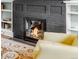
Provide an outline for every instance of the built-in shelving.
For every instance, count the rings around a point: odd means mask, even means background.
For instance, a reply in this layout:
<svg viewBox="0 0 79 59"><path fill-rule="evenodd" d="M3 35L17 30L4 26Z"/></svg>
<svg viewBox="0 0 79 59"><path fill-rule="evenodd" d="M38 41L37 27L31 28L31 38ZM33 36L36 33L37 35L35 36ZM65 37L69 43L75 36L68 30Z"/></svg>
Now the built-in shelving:
<svg viewBox="0 0 79 59"><path fill-rule="evenodd" d="M1 34L3 34L9 36L13 36L13 31L12 33L13 29L12 31L13 26L13 22L12 24L13 21L13 19L12 16L13 18L12 13L13 8L12 10L13 0L1 0Z"/></svg>
<svg viewBox="0 0 79 59"><path fill-rule="evenodd" d="M78 34L78 1L76 0L72 1L74 0L69 0L71 1L64 1L65 4L66 2L66 32L69 33Z"/></svg>

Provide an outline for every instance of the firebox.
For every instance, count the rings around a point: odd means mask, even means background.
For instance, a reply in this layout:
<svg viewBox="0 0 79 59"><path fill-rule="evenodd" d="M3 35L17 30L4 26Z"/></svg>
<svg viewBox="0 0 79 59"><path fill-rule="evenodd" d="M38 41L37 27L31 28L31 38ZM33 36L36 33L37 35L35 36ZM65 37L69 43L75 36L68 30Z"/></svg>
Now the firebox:
<svg viewBox="0 0 79 59"><path fill-rule="evenodd" d="M33 41L43 40L44 36L44 32L46 31L46 19L43 19L31 17L24 17L24 21L25 19L24 24L25 28L24 26L25 32L24 30L24 35L25 39L24 37L25 41L27 38L30 38L30 41L34 40Z"/></svg>

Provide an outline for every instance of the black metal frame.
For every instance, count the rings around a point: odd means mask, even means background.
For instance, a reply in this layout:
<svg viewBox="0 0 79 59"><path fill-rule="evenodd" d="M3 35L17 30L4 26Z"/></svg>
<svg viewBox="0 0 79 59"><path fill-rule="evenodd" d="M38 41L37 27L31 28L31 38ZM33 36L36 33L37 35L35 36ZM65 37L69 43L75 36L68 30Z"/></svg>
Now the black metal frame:
<svg viewBox="0 0 79 59"><path fill-rule="evenodd" d="M26 36L26 20L29 20L36 21L34 20L39 21L43 21L44 23L44 28L43 29L45 33L46 29L46 19L43 19L31 17L24 17L24 40L29 41L34 43L38 43L36 42L40 39L31 38L33 37Z"/></svg>

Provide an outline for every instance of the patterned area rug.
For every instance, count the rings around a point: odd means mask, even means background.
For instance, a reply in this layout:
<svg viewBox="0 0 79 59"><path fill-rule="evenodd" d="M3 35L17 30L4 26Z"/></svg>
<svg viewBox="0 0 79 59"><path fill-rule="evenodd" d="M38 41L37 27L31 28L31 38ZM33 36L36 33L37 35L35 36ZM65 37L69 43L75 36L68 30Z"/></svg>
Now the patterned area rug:
<svg viewBox="0 0 79 59"><path fill-rule="evenodd" d="M34 47L27 44L22 44L24 43L17 42L13 40L7 39L1 39L1 54L2 58L0 59L33 59L32 54Z"/></svg>

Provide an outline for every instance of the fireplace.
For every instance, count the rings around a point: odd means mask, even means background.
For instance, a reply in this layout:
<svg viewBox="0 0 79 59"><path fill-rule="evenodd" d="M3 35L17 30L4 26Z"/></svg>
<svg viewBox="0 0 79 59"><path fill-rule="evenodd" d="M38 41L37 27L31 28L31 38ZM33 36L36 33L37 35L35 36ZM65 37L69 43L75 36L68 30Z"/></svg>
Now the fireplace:
<svg viewBox="0 0 79 59"><path fill-rule="evenodd" d="M30 41L31 41L35 42L33 41L43 40L44 36L44 32L46 31L46 19L43 19L31 17L24 17L24 21L25 19L24 24L24 30L25 28L24 35L26 41L27 37L29 39L30 37Z"/></svg>
<svg viewBox="0 0 79 59"><path fill-rule="evenodd" d="M64 1L56 0L14 0L13 3L13 37L18 38L19 38L18 41L21 40L26 41L24 42L28 41L32 41L30 42L34 43L38 41L36 40L43 39L43 36L41 36L41 34L43 35L44 33L45 32L53 32L62 33L66 33L66 5L62 2ZM38 35L36 34L41 33Z"/></svg>

